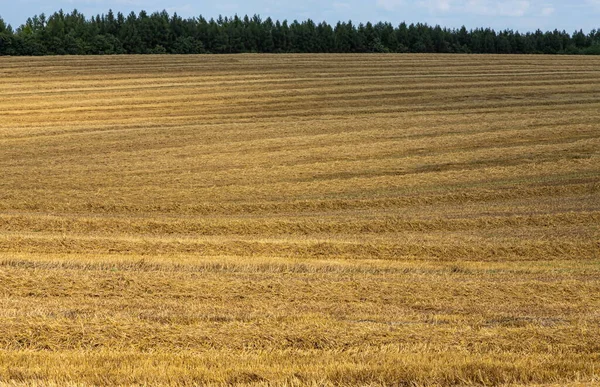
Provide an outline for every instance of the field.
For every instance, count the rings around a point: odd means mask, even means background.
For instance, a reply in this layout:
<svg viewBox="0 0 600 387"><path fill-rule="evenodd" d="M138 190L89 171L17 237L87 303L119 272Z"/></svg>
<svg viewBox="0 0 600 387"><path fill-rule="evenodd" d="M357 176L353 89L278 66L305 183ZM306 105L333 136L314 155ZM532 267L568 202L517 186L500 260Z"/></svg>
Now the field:
<svg viewBox="0 0 600 387"><path fill-rule="evenodd" d="M600 385L600 59L591 57L436 55L242 55L238 56L156 56L0 58L0 384L13 386L246 384L251 385L396 385L400 386L515 385Z"/></svg>

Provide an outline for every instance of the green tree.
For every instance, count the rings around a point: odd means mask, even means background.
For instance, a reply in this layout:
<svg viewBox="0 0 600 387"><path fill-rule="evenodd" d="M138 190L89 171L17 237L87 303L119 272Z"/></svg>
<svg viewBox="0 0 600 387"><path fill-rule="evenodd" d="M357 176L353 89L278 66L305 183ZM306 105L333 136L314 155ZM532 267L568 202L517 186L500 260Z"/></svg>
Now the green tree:
<svg viewBox="0 0 600 387"><path fill-rule="evenodd" d="M175 13L171 16L165 10L148 14L145 10L136 14L132 12L127 16L109 10L106 14L96 15L88 19L76 10L68 14L60 10L48 17L43 13L29 18L15 31L0 18L0 55L93 54L120 54L168 53L189 54L199 53L286 52L404 52L516 53L596 54L600 45L600 31L592 30L587 36L582 30L576 31L571 35L563 31L538 31L523 34L511 30L495 31L489 28L479 28L469 31L464 25L459 29L447 29L438 25L434 27L421 23L407 25L404 21L395 27L388 23L379 22L375 24L368 22L355 25L351 21L338 23L333 26L325 22L317 23L310 19L288 23L267 18L263 20L259 15L239 17L222 16L208 21L203 17L185 19Z"/></svg>

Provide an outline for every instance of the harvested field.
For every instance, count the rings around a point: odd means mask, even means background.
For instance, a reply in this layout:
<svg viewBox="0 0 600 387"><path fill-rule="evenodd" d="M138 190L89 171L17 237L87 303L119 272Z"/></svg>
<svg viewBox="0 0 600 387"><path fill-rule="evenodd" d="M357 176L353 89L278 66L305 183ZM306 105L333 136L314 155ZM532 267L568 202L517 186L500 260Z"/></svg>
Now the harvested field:
<svg viewBox="0 0 600 387"><path fill-rule="evenodd" d="M497 385L600 385L600 59L595 57L436 55L241 55L0 58L0 385L189 385L212 384L282 385L397 385L404 386Z"/></svg>

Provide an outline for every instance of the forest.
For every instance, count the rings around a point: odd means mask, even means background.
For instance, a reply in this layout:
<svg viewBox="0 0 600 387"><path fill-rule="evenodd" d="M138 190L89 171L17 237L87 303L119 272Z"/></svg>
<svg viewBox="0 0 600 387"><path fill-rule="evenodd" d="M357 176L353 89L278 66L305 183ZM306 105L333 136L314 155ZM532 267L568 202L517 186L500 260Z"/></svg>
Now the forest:
<svg viewBox="0 0 600 387"><path fill-rule="evenodd" d="M593 30L586 34L581 30L570 33L558 30L550 31L521 32L508 29L497 32L491 28L452 29L420 23L401 23L396 26L388 22L369 23L338 22L334 26L325 22L317 23L309 19L302 21L275 21L270 18L262 19L259 15L210 18L208 21L205 17L183 18L176 14L171 15L166 11L150 13L143 11L126 15L112 12L88 18L76 10L66 13L61 10L49 16L42 14L34 16L15 29L0 17L0 55L26 56L57 55L147 54L258 53L463 53L520 54L600 54L600 30Z"/></svg>

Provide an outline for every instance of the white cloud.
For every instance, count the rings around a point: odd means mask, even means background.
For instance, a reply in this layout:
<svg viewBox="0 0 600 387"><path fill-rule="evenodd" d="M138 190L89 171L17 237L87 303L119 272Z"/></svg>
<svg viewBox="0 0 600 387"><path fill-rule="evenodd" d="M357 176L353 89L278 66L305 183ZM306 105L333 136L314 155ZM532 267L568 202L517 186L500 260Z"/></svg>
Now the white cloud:
<svg viewBox="0 0 600 387"><path fill-rule="evenodd" d="M596 11L600 11L600 0L586 0L585 2L590 6L596 10Z"/></svg>
<svg viewBox="0 0 600 387"><path fill-rule="evenodd" d="M420 5L427 8L432 12L446 12L450 11L451 7L451 0L423 0L419 2L419 6Z"/></svg>
<svg viewBox="0 0 600 387"><path fill-rule="evenodd" d="M166 11L170 14L177 13L181 15L182 14L189 14L193 13L193 9L192 5L188 4L183 5L179 6L175 6L168 8L166 8Z"/></svg>
<svg viewBox="0 0 600 387"><path fill-rule="evenodd" d="M437 0L436 3L437 10L438 9L442 11L449 11L451 7L450 5L450 1L448 0Z"/></svg>
<svg viewBox="0 0 600 387"><path fill-rule="evenodd" d="M497 10L499 15L503 16L507 16L520 17L526 14L530 7L530 2L523 0L521 1L513 1L499 4Z"/></svg>
<svg viewBox="0 0 600 387"><path fill-rule="evenodd" d="M545 17L551 16L555 11L555 8L551 6L544 6L541 11L541 15Z"/></svg>
<svg viewBox="0 0 600 387"><path fill-rule="evenodd" d="M398 8L404 2L401 0L377 0L376 5L379 8L381 8L388 11L392 11Z"/></svg>
<svg viewBox="0 0 600 387"><path fill-rule="evenodd" d="M70 4L81 4L98 5L102 5L106 4L107 8L113 5L138 6L143 5L145 1L141 0L115 0L111 1L99 0L66 0L64 1Z"/></svg>
<svg viewBox="0 0 600 387"><path fill-rule="evenodd" d="M465 11L486 16L497 16L520 17L524 16L529 10L532 4L527 0L511 0L502 2L498 2L487 0L468 0L464 7Z"/></svg>
<svg viewBox="0 0 600 387"><path fill-rule="evenodd" d="M237 3L218 3L215 7L218 11L222 12L225 14L230 14L234 13L241 8L239 6Z"/></svg>
<svg viewBox="0 0 600 387"><path fill-rule="evenodd" d="M332 7L336 10L338 11L341 10L346 10L350 9L350 5L349 3L337 1L332 3Z"/></svg>
<svg viewBox="0 0 600 387"><path fill-rule="evenodd" d="M541 5L533 7L533 3L537 0L507 0L503 1L485 0L420 0L416 3L421 7L428 9L430 13L448 12L457 13L496 17L523 17L535 9L540 9ZM545 16L551 15L554 11L554 7L550 4L545 4L541 10L541 14ZM392 10L391 3L398 3L397 1L389 0L378 0L378 4L384 8ZM600 0L588 0L592 1L600 3ZM382 3L386 3L387 7L383 7Z"/></svg>

